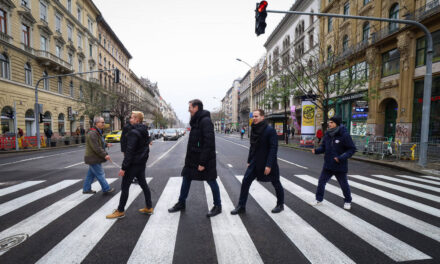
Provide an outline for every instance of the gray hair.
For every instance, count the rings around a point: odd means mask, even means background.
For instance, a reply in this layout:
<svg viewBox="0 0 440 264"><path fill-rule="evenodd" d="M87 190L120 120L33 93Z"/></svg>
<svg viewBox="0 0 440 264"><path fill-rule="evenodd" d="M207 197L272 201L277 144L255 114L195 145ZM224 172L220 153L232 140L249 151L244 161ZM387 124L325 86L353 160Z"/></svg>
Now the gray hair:
<svg viewBox="0 0 440 264"><path fill-rule="evenodd" d="M101 119L105 119L101 116L95 116L93 120L94 124L98 123L98 121L99 123Z"/></svg>

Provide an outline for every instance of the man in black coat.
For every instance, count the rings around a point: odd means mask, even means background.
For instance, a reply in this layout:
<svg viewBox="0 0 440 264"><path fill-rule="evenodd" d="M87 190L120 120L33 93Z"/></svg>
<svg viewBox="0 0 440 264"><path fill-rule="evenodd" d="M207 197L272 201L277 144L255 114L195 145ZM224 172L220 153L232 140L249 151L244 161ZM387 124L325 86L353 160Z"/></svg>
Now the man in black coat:
<svg viewBox="0 0 440 264"><path fill-rule="evenodd" d="M185 159L185 164L181 174L183 178L178 202L173 207L167 210L171 213L180 211L185 209L185 204L189 191L192 180L205 181L209 184L213 195L214 205L207 215L207 217L212 217L220 214L222 210L219 187L216 181L217 176L216 165L215 137L214 128L209 112L203 109L203 104L199 99L195 99L189 102L189 111L191 115L190 124L191 128L187 147L187 151Z"/></svg>
<svg viewBox="0 0 440 264"><path fill-rule="evenodd" d="M333 175L335 175L342 189L344 197L344 209L349 210L351 209L351 203L352 199L347 177L348 167L348 159L357 151L351 137L345 127L341 125L341 119L339 116L335 116L330 118L328 124L328 128L324 136L322 144L316 149L312 149L312 153L317 154L325 153L324 158L324 164L323 169L319 178L316 196L316 200L311 204L316 206L322 204L326 183L330 180Z"/></svg>
<svg viewBox="0 0 440 264"><path fill-rule="evenodd" d="M148 214L152 214L153 210L150 190L145 178L145 171L146 165L149 155L149 137L147 128L142 123L144 117L142 112L133 111L130 120L131 127L126 136L126 143L124 155L124 158L121 169L118 176L123 177L121 187L121 195L118 208L111 214L106 216L109 219L121 218L125 216L125 206L128 198L130 185L135 177L137 178L139 184L144 192L146 207L138 210L141 213Z"/></svg>
<svg viewBox="0 0 440 264"><path fill-rule="evenodd" d="M281 184L277 159L278 142L276 130L268 125L264 118L264 110L259 109L253 112L253 123L251 129L250 148L247 162L248 166L242 184L238 206L230 213L234 215L244 213L248 195L251 184L256 179L259 181L271 181L275 189L277 198L277 205L272 209L272 213L278 213L284 210L284 190Z"/></svg>

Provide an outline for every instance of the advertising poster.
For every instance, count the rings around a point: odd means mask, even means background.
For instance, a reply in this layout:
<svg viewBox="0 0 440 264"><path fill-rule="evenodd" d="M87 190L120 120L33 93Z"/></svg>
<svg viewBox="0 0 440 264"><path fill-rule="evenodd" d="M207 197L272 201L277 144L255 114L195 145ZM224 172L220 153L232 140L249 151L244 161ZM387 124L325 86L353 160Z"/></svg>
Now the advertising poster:
<svg viewBox="0 0 440 264"><path fill-rule="evenodd" d="M301 138L300 145L306 147L313 147L314 145L315 129L315 106L312 101L302 101L302 118L301 123L302 121L301 130Z"/></svg>
<svg viewBox="0 0 440 264"><path fill-rule="evenodd" d="M283 135L283 124L282 122L279 122L275 123L275 129L277 133L277 135Z"/></svg>

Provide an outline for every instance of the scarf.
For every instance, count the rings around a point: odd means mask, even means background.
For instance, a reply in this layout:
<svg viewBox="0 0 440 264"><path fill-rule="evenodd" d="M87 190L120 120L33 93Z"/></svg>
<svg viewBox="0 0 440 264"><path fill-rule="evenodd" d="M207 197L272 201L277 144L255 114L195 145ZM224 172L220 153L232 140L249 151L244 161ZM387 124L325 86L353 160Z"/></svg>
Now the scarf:
<svg viewBox="0 0 440 264"><path fill-rule="evenodd" d="M252 124L251 128L251 132L250 145L251 143L250 151L252 155L254 154L260 143L262 134L268 125L267 121L265 120L263 120L263 121L257 124Z"/></svg>
<svg viewBox="0 0 440 264"><path fill-rule="evenodd" d="M334 128L331 128L327 129L327 133L333 138L339 131L340 127L338 126Z"/></svg>

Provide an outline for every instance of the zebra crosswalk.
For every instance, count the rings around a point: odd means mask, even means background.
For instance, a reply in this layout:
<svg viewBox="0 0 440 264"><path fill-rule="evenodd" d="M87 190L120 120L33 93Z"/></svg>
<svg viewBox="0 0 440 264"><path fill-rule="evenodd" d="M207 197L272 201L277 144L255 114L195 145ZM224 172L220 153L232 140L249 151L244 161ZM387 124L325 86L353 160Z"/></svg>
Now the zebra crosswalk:
<svg viewBox="0 0 440 264"><path fill-rule="evenodd" d="M212 246L218 263L250 263L293 262L287 259L275 261L267 257L281 252L264 252L264 240L256 239L256 233L262 232L268 226L277 229L283 235L274 239L280 243L288 245L302 256L296 263L365 263L372 257L370 253L374 251L378 260L369 262L391 263L416 261L440 262L440 199L438 188L440 180L403 175L388 176L384 175L351 175L348 180L352 188L353 206L351 211L344 210L336 199L342 200L342 192L334 180L326 185L327 200L318 206L311 206L317 183L317 177L303 173L280 177L286 196L285 210L277 215L270 212L276 203L276 197L264 183L254 182L249 191L248 214L237 216L229 214L236 202L242 175L220 175L218 180L222 201L223 213L203 222L211 233L206 246ZM80 186L80 179L56 181L50 185L44 181L26 181L0 189L0 196L3 202L0 206L0 263L26 263L18 260L21 255L20 251L31 239L37 243L46 243L38 240L56 223L59 228L61 218L70 212L93 201L98 201L96 208L70 228L65 236L54 241L50 248L35 249L35 263L81 263L100 250L99 245L112 231L117 222L130 226L130 216L120 220L109 220L104 217L118 205L120 193L104 199L98 195L83 194L81 189L63 194L67 187L75 188ZM177 243L185 238L178 231L186 226L180 224L181 217L193 217L185 212L168 213L180 190L182 177L170 177L161 185L163 189L157 192L154 214L148 217L136 236L126 238L131 240L125 263L180 263L175 257L176 248L186 243ZM25 216L19 216L17 222L11 223L10 219L24 210L33 210L30 205L46 199L50 200L45 207ZM142 188L132 184L126 208L130 208L142 192ZM207 209L214 204L208 183L203 183L204 194L200 196ZM249 217L252 213L251 205L256 207L265 225L256 227ZM350 240L335 238L335 233L324 231L332 228L340 230L338 236L349 236ZM365 250L350 251L357 243L362 244ZM110 257L102 256L104 263L114 263ZM108 178L109 184L116 183L117 178ZM91 188L99 190L99 183L95 182ZM203 256L198 256L196 263L203 263ZM146 178L149 183L154 183L155 178ZM275 234L267 233L267 237L272 239ZM392 223L390 228L381 223ZM4 219L9 220L7 225L2 224ZM326 223L324 229L319 223Z"/></svg>

